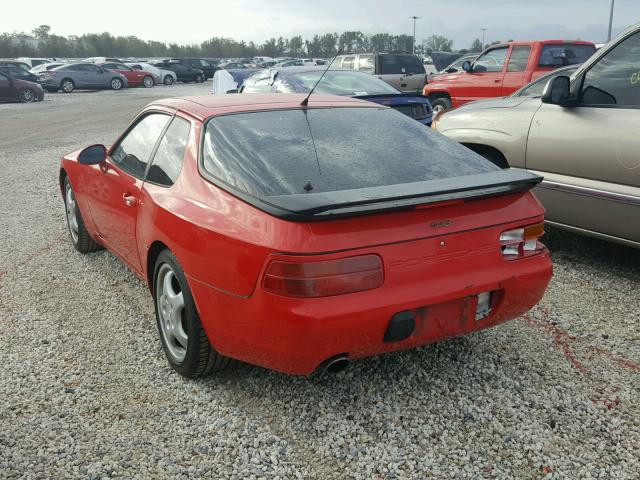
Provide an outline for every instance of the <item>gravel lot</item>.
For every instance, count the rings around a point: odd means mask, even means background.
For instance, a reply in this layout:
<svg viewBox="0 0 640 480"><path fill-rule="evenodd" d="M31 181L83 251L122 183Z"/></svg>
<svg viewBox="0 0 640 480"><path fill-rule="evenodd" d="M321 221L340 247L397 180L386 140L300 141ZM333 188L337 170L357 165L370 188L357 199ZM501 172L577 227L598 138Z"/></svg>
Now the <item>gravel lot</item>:
<svg viewBox="0 0 640 480"><path fill-rule="evenodd" d="M95 142L111 143L137 111L154 98L208 92L211 83L111 92L48 94L41 105L0 104L0 345L3 364L0 374L0 478L301 478L324 479L591 478L630 479L640 477L640 251L555 231L545 239L554 252L555 277L543 303L529 315L498 328L411 351L359 361L340 374L298 379L246 365L202 381L186 381L168 368L157 337L152 301L144 285L107 251L84 256L74 252L68 239L57 181L59 157L70 150Z"/></svg>

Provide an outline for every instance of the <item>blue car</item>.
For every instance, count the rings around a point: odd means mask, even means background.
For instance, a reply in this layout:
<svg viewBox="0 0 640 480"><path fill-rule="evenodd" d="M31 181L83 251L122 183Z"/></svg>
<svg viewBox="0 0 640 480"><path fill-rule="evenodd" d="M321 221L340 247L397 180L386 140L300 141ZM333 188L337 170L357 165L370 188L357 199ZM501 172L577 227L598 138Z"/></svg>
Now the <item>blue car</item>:
<svg viewBox="0 0 640 480"><path fill-rule="evenodd" d="M328 70L313 93L348 96L373 102L393 108L427 126L432 124L432 108L428 99L420 94L403 93L376 77L366 73L349 70ZM308 93L320 78L324 71L323 67L289 67L273 68L256 72L244 81L239 91L243 93Z"/></svg>

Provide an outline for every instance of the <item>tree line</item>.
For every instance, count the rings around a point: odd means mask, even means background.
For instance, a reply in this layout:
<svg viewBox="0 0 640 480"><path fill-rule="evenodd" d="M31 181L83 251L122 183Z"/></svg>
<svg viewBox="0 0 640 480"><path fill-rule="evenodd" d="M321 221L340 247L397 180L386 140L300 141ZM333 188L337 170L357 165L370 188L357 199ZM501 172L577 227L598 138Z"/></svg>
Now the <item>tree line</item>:
<svg viewBox="0 0 640 480"><path fill-rule="evenodd" d="M394 35L386 33L367 34L357 31L316 35L306 40L300 36L271 38L259 44L219 37L213 37L199 44L184 45L150 40L145 41L135 36L115 36L107 32L65 37L51 33L51 26L41 24L28 35L24 33L0 33L0 57L39 57L80 58L98 56L145 58L143 57L183 57L188 56L212 58L252 57L257 55L273 57L282 56L303 56L329 58L340 52L349 53L358 53L376 51L412 51L413 38L409 35ZM453 41L443 36L434 35L416 44L416 52L428 54L432 51L453 51ZM476 39L470 49L461 49L462 54L471 51L482 51L481 41Z"/></svg>

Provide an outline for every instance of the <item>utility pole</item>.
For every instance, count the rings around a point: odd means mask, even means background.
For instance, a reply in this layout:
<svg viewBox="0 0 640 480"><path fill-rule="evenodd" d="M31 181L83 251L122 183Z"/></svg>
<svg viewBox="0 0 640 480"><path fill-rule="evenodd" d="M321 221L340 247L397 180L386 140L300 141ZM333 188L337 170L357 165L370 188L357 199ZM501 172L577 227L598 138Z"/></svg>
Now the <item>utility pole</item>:
<svg viewBox="0 0 640 480"><path fill-rule="evenodd" d="M411 16L410 19L413 19L413 34L412 49L412 53L415 54L416 33L416 20L422 17L415 16Z"/></svg>
<svg viewBox="0 0 640 480"><path fill-rule="evenodd" d="M612 33L612 28L613 18L614 12L615 0L611 0L611 5L610 14L608 32L607 41L608 43L611 39Z"/></svg>
<svg viewBox="0 0 640 480"><path fill-rule="evenodd" d="M484 50L485 46L485 33L487 30L487 28L481 28L482 34L482 50Z"/></svg>

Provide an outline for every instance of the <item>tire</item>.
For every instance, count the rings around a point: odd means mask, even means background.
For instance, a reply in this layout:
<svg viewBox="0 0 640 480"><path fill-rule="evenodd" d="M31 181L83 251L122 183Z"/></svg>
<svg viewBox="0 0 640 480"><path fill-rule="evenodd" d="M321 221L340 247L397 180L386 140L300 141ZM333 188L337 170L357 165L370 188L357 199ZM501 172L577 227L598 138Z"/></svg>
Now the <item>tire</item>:
<svg viewBox="0 0 640 480"><path fill-rule="evenodd" d="M63 93L71 93L74 91L75 87L75 83L71 79L67 78L61 81L60 88L61 89Z"/></svg>
<svg viewBox="0 0 640 480"><path fill-rule="evenodd" d="M173 77L170 75L165 75L164 79L163 80L164 85L173 85L174 81Z"/></svg>
<svg viewBox="0 0 640 480"><path fill-rule="evenodd" d="M452 104L450 99L445 97L441 97L436 99L431 102L432 103L433 113L436 114L442 111L448 110L452 108Z"/></svg>
<svg viewBox="0 0 640 480"><path fill-rule="evenodd" d="M150 88L154 86L154 82L153 78L149 76L145 76L143 79L143 86L146 88Z"/></svg>
<svg viewBox="0 0 640 480"><path fill-rule="evenodd" d="M82 253L90 253L101 248L93 239L88 232L86 228L79 209L75 200L75 195L68 177L65 177L64 184L65 197L64 195L66 218L72 242L75 249Z"/></svg>
<svg viewBox="0 0 640 480"><path fill-rule="evenodd" d="M204 83L205 80L203 76L201 75L197 75L199 76L196 76L195 82L198 83Z"/></svg>
<svg viewBox="0 0 640 480"><path fill-rule="evenodd" d="M116 91L122 89L123 85L123 83L121 79L119 78L113 78L110 83L111 89Z"/></svg>
<svg viewBox="0 0 640 480"><path fill-rule="evenodd" d="M31 103L36 101L37 99L36 93L31 89L29 88L25 88L18 93L18 100L22 103Z"/></svg>
<svg viewBox="0 0 640 480"><path fill-rule="evenodd" d="M158 256L154 267L153 284L153 296L158 330L164 352L170 366L181 375L187 378L203 377L211 373L223 370L231 362L230 358L222 356L213 349L202 326L186 277L177 259L169 250L163 250Z"/></svg>

